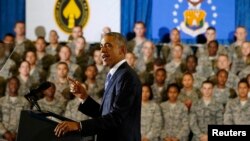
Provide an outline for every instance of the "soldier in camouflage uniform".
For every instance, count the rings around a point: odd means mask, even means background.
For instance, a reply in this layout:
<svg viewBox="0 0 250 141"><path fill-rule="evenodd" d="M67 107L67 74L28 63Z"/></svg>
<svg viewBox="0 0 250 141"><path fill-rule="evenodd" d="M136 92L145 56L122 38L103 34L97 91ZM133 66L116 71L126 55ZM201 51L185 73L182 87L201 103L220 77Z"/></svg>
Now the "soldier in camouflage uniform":
<svg viewBox="0 0 250 141"><path fill-rule="evenodd" d="M64 113L65 107L65 103L64 103L60 101L54 97L56 89L55 85L54 83L50 83L50 87L43 91L44 96L45 97L39 100L38 101L39 107L40 105L41 110L45 111L49 111L59 115L62 115Z"/></svg>
<svg viewBox="0 0 250 141"><path fill-rule="evenodd" d="M82 26L77 25L73 27L71 35L70 34L71 39L69 39L67 46L71 49L72 55L73 56L75 56L74 52L76 45L75 47L75 42L78 37L83 37L83 31Z"/></svg>
<svg viewBox="0 0 250 141"><path fill-rule="evenodd" d="M170 62L173 58L172 53L173 49L176 45L180 44L183 46L183 50L182 59L185 60L188 55L192 55L193 53L192 49L187 45L182 43L181 43L181 39L179 30L175 28L173 29L172 30L170 34L170 40L171 40L169 44L168 45L164 45L161 49L161 53L160 53L162 57L165 61L166 63Z"/></svg>
<svg viewBox="0 0 250 141"><path fill-rule="evenodd" d="M151 88L153 92L154 97L153 98L156 103L160 103L164 101L165 100L167 100L167 98L165 94L167 87L166 79L167 75L166 70L164 68L160 68L156 70L155 75L155 80L152 86L151 87Z"/></svg>
<svg viewBox="0 0 250 141"><path fill-rule="evenodd" d="M170 83L178 83L179 85L181 84L181 80L183 71L182 70L183 66L185 66L185 65L182 59L183 50L183 46L181 44L177 44L177 45L173 47L172 56L172 60L168 63L166 64L165 68L168 74L167 81Z"/></svg>
<svg viewBox="0 0 250 141"><path fill-rule="evenodd" d="M138 59L137 57L136 65L136 69L140 71L138 72L141 73L145 71L152 71L153 67L154 57L155 48L154 44L150 41L145 41L143 44L141 56ZM152 66L151 67L151 68L148 67Z"/></svg>
<svg viewBox="0 0 250 141"><path fill-rule="evenodd" d="M246 68L246 67L250 65L250 42L245 42L242 44L241 51L241 56L240 56L236 58L234 58L232 65L232 70L231 68L232 72L235 72L233 73L237 74L242 70Z"/></svg>
<svg viewBox="0 0 250 141"><path fill-rule="evenodd" d="M200 99L201 95L200 91L197 89L193 87L193 81L194 81L193 77L191 73L184 73L182 81L183 88L182 88L179 97L178 95L178 100L184 103L188 109L189 111L192 105L192 103L194 103Z"/></svg>
<svg viewBox="0 0 250 141"><path fill-rule="evenodd" d="M94 50L93 57L94 63L98 71L96 78L96 82L98 83L98 86L104 86L106 77L108 72L109 72L109 68L104 66L102 61L101 54L100 50L99 49L95 49L97 50Z"/></svg>
<svg viewBox="0 0 250 141"><path fill-rule="evenodd" d="M208 124L215 124L215 125L219 124L223 124L223 105L218 103L212 98L213 92L213 83L209 81L204 81L202 85L201 91L202 93L202 98L196 102L192 105L189 117L189 125L193 133L193 136L192 141L197 141L204 140L202 141L208 140Z"/></svg>
<svg viewBox="0 0 250 141"><path fill-rule="evenodd" d="M46 53L55 57L57 56L61 46L59 43L58 38L59 40L59 37L56 31L55 30L51 30L49 34L49 44L46 48Z"/></svg>
<svg viewBox="0 0 250 141"><path fill-rule="evenodd" d="M153 97L153 95L150 85L144 84L142 87L142 98L141 117L141 132L142 140L155 141L159 141L160 133L162 125L162 116L161 111L159 105L152 101Z"/></svg>
<svg viewBox="0 0 250 141"><path fill-rule="evenodd" d="M4 138L9 141L10 140L14 141L15 140L18 127L21 110L27 110L29 106L29 105L26 99L23 97L18 96L18 90L20 85L19 80L15 77L10 77L12 78L8 79L7 90L8 88L8 92L5 97L0 98L0 136Z"/></svg>
<svg viewBox="0 0 250 141"><path fill-rule="evenodd" d="M217 71L215 72L216 74L218 70L225 69L227 72L228 70L228 78L226 84L227 87L230 88L234 88L232 89L237 90L237 87L239 80L238 76L233 73L230 69L230 65L231 63L229 59L231 59L227 56L229 55L221 54L218 56L217 65ZM209 79L215 83L216 83L216 75L214 75L209 78Z"/></svg>
<svg viewBox="0 0 250 141"><path fill-rule="evenodd" d="M236 41L233 43L227 48L230 56L231 60L235 60L233 59L238 58L242 55L241 52L241 48L242 44L246 41L247 36L247 32L245 28L246 27L240 26L238 27L237 27L235 32L234 34L236 38Z"/></svg>
<svg viewBox="0 0 250 141"><path fill-rule="evenodd" d="M21 63L23 55L25 54L23 53L29 50L35 51L36 50L33 43L29 40L25 38L25 24L22 22L17 22L14 29L16 37L15 38L15 46L13 52L13 54L11 56L12 60L14 60L18 66Z"/></svg>
<svg viewBox="0 0 250 141"><path fill-rule="evenodd" d="M248 97L249 85L246 79L243 79L239 82L238 87L238 97L227 102L226 108L224 116L224 124L232 125L233 124L237 124L235 125L242 124L250 124L250 100Z"/></svg>
<svg viewBox="0 0 250 141"><path fill-rule="evenodd" d="M96 79L98 69L97 71L97 69L95 65L93 64L94 65L89 65L86 70L85 73L87 80L86 78L85 85L86 85L88 89L87 91L88 95L90 95L93 99L99 103L101 103L102 96L102 92L104 88L104 85L97 85L99 84Z"/></svg>
<svg viewBox="0 0 250 141"><path fill-rule="evenodd" d="M228 78L228 72L225 70L223 69L218 71L216 77L217 75L217 83L214 87L213 92L213 97L216 101L224 106L224 109L226 104L229 100L229 99L233 99L233 98L237 97L237 95L235 91L234 90L234 89L226 87L226 83Z"/></svg>
<svg viewBox="0 0 250 141"><path fill-rule="evenodd" d="M53 83L56 85L56 89L55 98L59 100L61 102L65 102L66 104L66 101L70 99L70 94L66 91L69 90L69 85L68 78L67 80L69 70L68 65L64 62L59 62L57 65L56 70L57 68L56 72L56 76L55 78L57 79L49 79L47 80Z"/></svg>
<svg viewBox="0 0 250 141"><path fill-rule="evenodd" d="M46 72L49 69L50 65L51 65L57 61L56 59L57 59L56 57L49 54L48 55L45 49L46 47L46 42L44 38L42 37L38 37L35 43L36 51L37 60L36 65L41 68L45 70Z"/></svg>
<svg viewBox="0 0 250 141"><path fill-rule="evenodd" d="M207 42L203 46L199 47L196 53L196 56L199 58L203 56L204 55L208 55L208 43L213 40L216 40L216 29L213 27L208 27L205 34ZM228 53L225 47L221 45L219 45L218 49L217 54L226 54Z"/></svg>
<svg viewBox="0 0 250 141"><path fill-rule="evenodd" d="M27 62L29 62L31 70L30 68L30 76L34 78L34 80L36 83L40 83L46 80L46 76L47 78L45 71L40 67L36 64L37 60L37 58L36 53L32 51L29 51L25 53L25 57L24 57Z"/></svg>
<svg viewBox="0 0 250 141"><path fill-rule="evenodd" d="M8 58L4 63L2 67L2 69L0 69L0 76L1 76L5 79L10 78L12 76L17 74L17 67L15 62L10 58Z"/></svg>
<svg viewBox="0 0 250 141"><path fill-rule="evenodd" d="M19 79L20 83L20 85L18 93L21 96L23 96L29 92L29 90L37 86L38 84L32 76L30 76L30 65L27 61L23 61L20 66L19 69L19 75L16 77Z"/></svg>
<svg viewBox="0 0 250 141"><path fill-rule="evenodd" d="M188 141L188 137L190 130L189 131L188 118L188 111L185 105L181 102L177 100L180 90L177 84L173 83L175 84L171 84L168 86L166 94L168 95L168 101L164 102L160 104L162 110L163 118L163 128L161 132L161 140L165 140L166 141L170 140L179 141Z"/></svg>
<svg viewBox="0 0 250 141"><path fill-rule="evenodd" d="M128 52L133 52L138 59L142 54L142 49L143 43L147 40L145 36L146 28L144 23L139 21L138 23L137 21L134 25L135 38L134 38L128 42L128 49L127 47Z"/></svg>
<svg viewBox="0 0 250 141"><path fill-rule="evenodd" d="M82 71L79 65L76 64L70 61L71 53L71 52L70 48L66 46L62 46L60 50L59 55L60 59L59 62L66 62L68 65L69 70L69 74L67 74L71 77L80 81L82 81ZM58 62L50 66L50 73L49 77L52 77L49 79L56 79L53 77L56 77L56 69Z"/></svg>
<svg viewBox="0 0 250 141"><path fill-rule="evenodd" d="M238 76L240 80L241 79L247 77L248 74L249 76L250 72L250 65L248 66L244 69L240 71Z"/></svg>

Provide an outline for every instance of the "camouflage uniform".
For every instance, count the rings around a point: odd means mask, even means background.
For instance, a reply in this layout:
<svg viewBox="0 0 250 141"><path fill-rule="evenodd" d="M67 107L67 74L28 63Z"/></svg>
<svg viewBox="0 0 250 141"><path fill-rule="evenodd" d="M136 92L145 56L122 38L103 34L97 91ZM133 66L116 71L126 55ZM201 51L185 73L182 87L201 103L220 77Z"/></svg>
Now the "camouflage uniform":
<svg viewBox="0 0 250 141"><path fill-rule="evenodd" d="M55 84L56 87L55 98L59 101L65 104L67 101L68 100L70 99L70 95L71 95L68 90L69 90L69 82L67 81L64 83L61 82L57 79L52 80L54 79L49 79L47 80Z"/></svg>
<svg viewBox="0 0 250 141"><path fill-rule="evenodd" d="M11 97L7 95L1 98L0 99L0 135L2 135L7 131L9 131L15 133L17 132L19 122L20 114L22 110L27 110L29 106L28 101L23 97L17 96L15 100L12 100L12 97Z"/></svg>
<svg viewBox="0 0 250 141"><path fill-rule="evenodd" d="M69 71L68 76L69 76L80 81L82 80L82 75L83 73L79 65L73 63L69 63L68 65ZM50 69L50 73L49 78L52 79L56 79L56 74L57 66L58 62L56 63L52 65L51 65Z"/></svg>
<svg viewBox="0 0 250 141"><path fill-rule="evenodd" d="M46 71L48 71L51 65L55 63L56 63L57 59L58 59L57 56L54 56L47 54L40 59L38 59L36 65ZM47 72L46 74L48 74Z"/></svg>
<svg viewBox="0 0 250 141"><path fill-rule="evenodd" d="M102 93L104 89L104 85L99 85L99 83L97 83L97 80L95 84L89 84L86 80L85 83L87 85L88 91L87 90L88 95L90 95L96 102L101 103L102 97Z"/></svg>
<svg viewBox="0 0 250 141"><path fill-rule="evenodd" d="M23 42L19 43L15 42L15 48L14 46L13 52L11 56L11 59L15 61L18 66L21 63L22 59L23 56L26 51L36 51L36 48L35 48L33 43L30 40L26 39Z"/></svg>
<svg viewBox="0 0 250 141"><path fill-rule="evenodd" d="M156 103L160 103L168 98L167 97L166 95L168 94L166 94L167 84L166 84L162 87L158 87L156 83L155 82L152 86L151 84L151 88L153 93L153 99Z"/></svg>
<svg viewBox="0 0 250 141"><path fill-rule="evenodd" d="M152 71L153 70L153 66L154 58L151 59L146 62L143 57L139 57L141 58L138 58L136 62L136 67L135 65L136 69L137 71L138 69L138 73L141 73L145 71Z"/></svg>
<svg viewBox="0 0 250 141"><path fill-rule="evenodd" d="M203 56L208 56L208 48L207 44L202 45L204 46L198 47L196 54L197 58L199 58ZM222 54L228 54L228 53L225 47L221 45L219 45L217 53L217 55Z"/></svg>
<svg viewBox="0 0 250 141"><path fill-rule="evenodd" d="M213 97L215 100L217 102L221 104L225 107L226 104L229 100L230 99L237 97L237 96L236 92L232 89L227 87L223 89L220 89L216 86L214 86L213 93Z"/></svg>
<svg viewBox="0 0 250 141"><path fill-rule="evenodd" d="M172 52L171 54L173 47L174 46L170 43L171 44L164 45L161 49L161 55L163 59L167 62L170 62L172 59ZM192 55L193 54L193 50L187 45L186 44L182 44L183 46L183 50L182 59L185 60L188 55Z"/></svg>
<svg viewBox="0 0 250 141"><path fill-rule="evenodd" d="M181 83L183 73L182 72L182 66L184 66L184 63L182 62L178 65L177 65L172 61L170 62L167 64L166 64L165 68L167 72L167 74L168 76L166 81L169 83L176 83L180 85Z"/></svg>
<svg viewBox="0 0 250 141"><path fill-rule="evenodd" d="M101 71L98 71L98 73L96 77L96 81L98 84L96 85L104 87L105 82L107 74L108 74L109 70L109 68L108 67L104 67Z"/></svg>
<svg viewBox="0 0 250 141"><path fill-rule="evenodd" d="M250 99L247 99L247 100L244 106L242 106L239 98L236 98L229 101L228 102L226 106L226 108L224 116L224 124L228 124L232 125L233 124L250 124Z"/></svg>
<svg viewBox="0 0 250 141"><path fill-rule="evenodd" d="M0 71L0 76L1 76L5 79L9 78L14 75L16 75L17 71L16 73L17 69L16 64L13 60L9 58L9 60L8 58L5 64L1 70Z"/></svg>
<svg viewBox="0 0 250 141"><path fill-rule="evenodd" d="M38 100L38 103L41 109L41 110L45 111L49 111L54 113L57 114L62 115L65 109L65 104L59 101L55 98L54 97L53 101L47 101L46 98L41 98L43 99Z"/></svg>
<svg viewBox="0 0 250 141"><path fill-rule="evenodd" d="M185 105L179 101L176 102L174 107L172 107L171 103L167 101L168 102L161 103L160 105L162 110L163 116L163 120L164 124L163 128L161 132L161 139L163 140L167 137L175 137L179 139L181 141L187 141L188 139L189 132L190 132L188 124L188 111Z"/></svg>
<svg viewBox="0 0 250 141"><path fill-rule="evenodd" d="M80 121L89 119L91 117L88 117L88 116L84 114L79 111L78 112L79 103L80 105L80 100L78 98L74 98L73 100L68 101L64 115L64 116L68 118L79 122Z"/></svg>
<svg viewBox="0 0 250 141"><path fill-rule="evenodd" d="M128 52L133 52L134 53L136 57L141 57L142 55L142 50L143 44L146 40L146 39L140 44L136 44L136 42L134 38L133 40L129 41L128 44L128 49L127 47Z"/></svg>
<svg viewBox="0 0 250 141"><path fill-rule="evenodd" d="M245 62L242 58L237 58L233 60L231 71L235 74L237 75L240 71L244 69L248 66L250 65L250 61L248 58Z"/></svg>
<svg viewBox="0 0 250 141"><path fill-rule="evenodd" d="M31 68L30 73L30 75L33 79L34 77L34 82L37 83L37 84L45 81L47 76L46 75L46 74L43 69L40 68L36 66L33 70Z"/></svg>
<svg viewBox="0 0 250 141"><path fill-rule="evenodd" d="M200 89L202 84L207 78L203 76L204 75L197 73L199 72L196 72L192 74L194 79L193 87L198 88L196 89Z"/></svg>
<svg viewBox="0 0 250 141"><path fill-rule="evenodd" d="M239 72L239 76L238 74L239 79L241 79L247 77L248 74L250 74L250 65L248 66Z"/></svg>
<svg viewBox="0 0 250 141"><path fill-rule="evenodd" d="M35 83L34 78L30 76L26 82L25 81L21 79L20 75L16 77L18 78L20 82L20 86L18 92L19 95L22 96L26 95L31 89L36 87L37 85L37 83Z"/></svg>
<svg viewBox="0 0 250 141"><path fill-rule="evenodd" d="M188 99L189 99L193 102L191 103L194 103L200 99L201 95L200 91L198 89L194 88L192 90L190 93L188 93L183 89L185 88L182 88L180 94L178 96L178 100L182 102L183 102Z"/></svg>
<svg viewBox="0 0 250 141"><path fill-rule="evenodd" d="M237 45L237 43L235 42L231 44L227 49L230 56L231 60L235 60L234 59L239 57L242 56L241 50L241 46Z"/></svg>
<svg viewBox="0 0 250 141"><path fill-rule="evenodd" d="M158 141L159 137L160 137L160 133L162 125L162 116L161 111L159 105L153 102L154 101L150 101L145 104L142 104L141 111L141 136L144 137L145 137L151 141Z"/></svg>
<svg viewBox="0 0 250 141"><path fill-rule="evenodd" d="M201 135L202 134L207 134L208 132L208 125L210 124L214 124L218 125L219 124L223 124L223 106L215 101L214 99L211 99L211 102L206 106L202 98L192 105L189 120L190 118L189 125L193 133L193 136L192 141L200 141L199 138Z"/></svg>
<svg viewBox="0 0 250 141"><path fill-rule="evenodd" d="M213 57L203 56L198 59L198 64L197 69L196 67L198 73L207 78L208 77L214 74L216 66L216 57Z"/></svg>
<svg viewBox="0 0 250 141"><path fill-rule="evenodd" d="M46 48L46 54L48 54L54 56L58 55L59 49L60 51L61 46L59 43L56 48L54 48L50 45L49 44Z"/></svg>

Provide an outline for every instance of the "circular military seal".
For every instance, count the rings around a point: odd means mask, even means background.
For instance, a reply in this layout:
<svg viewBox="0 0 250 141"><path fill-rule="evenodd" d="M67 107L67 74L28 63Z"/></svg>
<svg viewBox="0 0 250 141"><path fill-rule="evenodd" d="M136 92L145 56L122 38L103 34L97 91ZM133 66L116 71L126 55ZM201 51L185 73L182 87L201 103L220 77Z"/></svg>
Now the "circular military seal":
<svg viewBox="0 0 250 141"><path fill-rule="evenodd" d="M84 27L86 24L88 20L89 16L89 7L87 1L88 0L57 0L54 11L55 19L57 24L63 31L67 33L71 33L73 27L76 26L80 26Z"/></svg>

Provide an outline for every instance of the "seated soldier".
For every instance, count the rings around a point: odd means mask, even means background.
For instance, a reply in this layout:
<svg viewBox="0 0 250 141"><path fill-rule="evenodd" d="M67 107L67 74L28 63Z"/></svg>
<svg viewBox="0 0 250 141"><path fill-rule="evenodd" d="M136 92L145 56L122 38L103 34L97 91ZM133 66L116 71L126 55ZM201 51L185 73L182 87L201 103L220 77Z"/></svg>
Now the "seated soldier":
<svg viewBox="0 0 250 141"><path fill-rule="evenodd" d="M224 117L224 124L229 125L249 125L250 123L250 115L249 117L250 111L250 99L248 98L249 86L249 85L246 79L241 79L238 84L238 97L229 101L228 102L226 106Z"/></svg>
<svg viewBox="0 0 250 141"><path fill-rule="evenodd" d="M48 111L52 112L56 114L62 115L65 109L65 104L54 97L56 91L56 87L55 84L50 82L50 87L45 90L42 91L44 92L42 92L44 96L45 97L39 100L38 99L38 103L42 111Z"/></svg>
<svg viewBox="0 0 250 141"><path fill-rule="evenodd" d="M18 91L20 84L19 80L15 77L14 76L10 78L9 77L7 84L7 89L8 89L6 94L4 97L0 98L0 139L2 137L8 141L15 141L19 122L20 114L22 110L27 110L29 107L28 101L23 97L19 95Z"/></svg>

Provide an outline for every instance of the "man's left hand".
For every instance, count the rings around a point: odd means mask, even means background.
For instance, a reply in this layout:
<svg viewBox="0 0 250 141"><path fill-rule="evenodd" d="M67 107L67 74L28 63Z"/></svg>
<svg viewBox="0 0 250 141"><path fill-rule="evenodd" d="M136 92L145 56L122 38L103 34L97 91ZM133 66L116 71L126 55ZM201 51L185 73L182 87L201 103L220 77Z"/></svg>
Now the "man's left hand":
<svg viewBox="0 0 250 141"><path fill-rule="evenodd" d="M68 132L75 131L80 131L80 124L79 122L63 121L63 122L58 124L54 130L56 136L59 137L63 135Z"/></svg>

